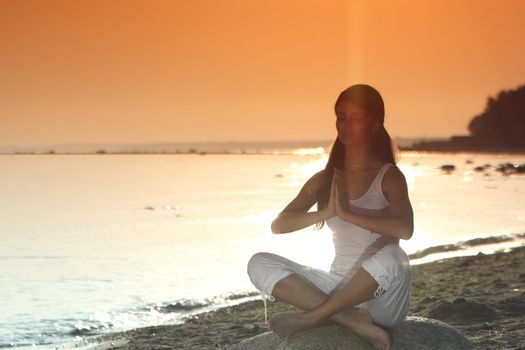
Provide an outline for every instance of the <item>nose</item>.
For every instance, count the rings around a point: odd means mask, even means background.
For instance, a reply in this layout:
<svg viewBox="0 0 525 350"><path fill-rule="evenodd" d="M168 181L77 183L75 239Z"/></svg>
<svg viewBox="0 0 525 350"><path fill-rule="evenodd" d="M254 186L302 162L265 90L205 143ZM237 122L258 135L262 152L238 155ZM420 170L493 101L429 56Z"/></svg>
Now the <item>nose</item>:
<svg viewBox="0 0 525 350"><path fill-rule="evenodd" d="M350 131L354 129L355 126L356 125L348 122L343 122L345 123L338 123L336 126L338 130L343 131Z"/></svg>

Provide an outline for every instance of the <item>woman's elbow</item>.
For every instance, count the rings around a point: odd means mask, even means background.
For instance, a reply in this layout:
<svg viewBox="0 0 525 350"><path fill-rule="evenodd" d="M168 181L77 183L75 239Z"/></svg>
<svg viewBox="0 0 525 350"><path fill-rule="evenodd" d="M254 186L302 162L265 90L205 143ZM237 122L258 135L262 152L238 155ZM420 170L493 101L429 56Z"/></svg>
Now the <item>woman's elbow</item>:
<svg viewBox="0 0 525 350"><path fill-rule="evenodd" d="M412 236L413 232L412 231L408 231L404 233L401 238L405 240L409 240Z"/></svg>
<svg viewBox="0 0 525 350"><path fill-rule="evenodd" d="M274 234L282 234L290 232L283 221L282 213L281 213L272 221L271 226L271 232Z"/></svg>
<svg viewBox="0 0 525 350"><path fill-rule="evenodd" d="M277 234L278 232L278 230L276 220L274 220L273 222L272 220L271 227L271 231L273 234Z"/></svg>
<svg viewBox="0 0 525 350"><path fill-rule="evenodd" d="M279 227L279 217L278 217L274 219L271 224L271 232L274 234L280 234L281 232L280 228Z"/></svg>
<svg viewBox="0 0 525 350"><path fill-rule="evenodd" d="M412 236L413 234L414 228L412 223L411 223L407 225L404 230L402 230L400 239L401 238L405 240L409 240Z"/></svg>

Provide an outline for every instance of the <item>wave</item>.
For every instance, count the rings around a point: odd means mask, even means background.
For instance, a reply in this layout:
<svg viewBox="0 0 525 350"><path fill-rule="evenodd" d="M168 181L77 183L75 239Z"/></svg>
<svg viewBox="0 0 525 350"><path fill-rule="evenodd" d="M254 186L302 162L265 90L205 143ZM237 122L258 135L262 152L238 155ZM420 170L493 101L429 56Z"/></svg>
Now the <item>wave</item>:
<svg viewBox="0 0 525 350"><path fill-rule="evenodd" d="M481 238L476 238L464 241L454 243L435 246L430 247L416 252L408 255L410 259L420 259L427 256L432 254L456 251L460 251L465 250L472 247L486 245L497 244L507 242L516 242L520 240L525 238L525 233L520 233L518 234L503 235L497 236L492 236Z"/></svg>
<svg viewBox="0 0 525 350"><path fill-rule="evenodd" d="M260 291L248 290L226 292L209 298L194 299L190 298L183 298L168 302L149 304L130 309L104 313L106 317L102 320L84 316L73 319L39 320L39 326L26 324L10 325L15 327L19 326L28 330L25 334L13 337L9 343L0 341L0 348L19 348L31 346L57 345L68 343L76 347L90 338L99 336L108 333L123 331L136 328L158 325L178 324L183 323L190 317L248 301L261 299ZM473 239L430 247L408 255L411 260L421 259L429 256L452 252L451 256L462 255L461 252L477 247L510 243L522 243L525 238L525 233L494 236ZM119 321L123 319L134 319L133 324L124 324Z"/></svg>
<svg viewBox="0 0 525 350"><path fill-rule="evenodd" d="M160 305L156 304L152 306L153 309L159 312L163 313L182 312L182 311L187 312L193 311L201 309L208 307L218 306L223 304L226 302L233 301L246 298L260 294L257 292L253 292L243 291L241 292L237 291L224 294L210 298L206 298L198 300L196 299L180 299L174 303L170 303L165 305Z"/></svg>
<svg viewBox="0 0 525 350"><path fill-rule="evenodd" d="M243 302L255 298L260 292L242 290L229 292L208 298L196 299L183 298L170 302L144 305L134 309L107 312L102 320L87 315L79 318L57 319L47 319L38 321L36 328L33 320L31 324L23 323L10 325L11 331L16 328L27 330L22 334L11 334L9 329L0 330L0 340L3 336L12 339L8 342L0 341L0 348L15 348L36 347L67 344L76 347L90 338L113 332L124 331L129 329L157 325L162 325L183 323L187 317ZM120 321L134 319L133 324L125 324Z"/></svg>

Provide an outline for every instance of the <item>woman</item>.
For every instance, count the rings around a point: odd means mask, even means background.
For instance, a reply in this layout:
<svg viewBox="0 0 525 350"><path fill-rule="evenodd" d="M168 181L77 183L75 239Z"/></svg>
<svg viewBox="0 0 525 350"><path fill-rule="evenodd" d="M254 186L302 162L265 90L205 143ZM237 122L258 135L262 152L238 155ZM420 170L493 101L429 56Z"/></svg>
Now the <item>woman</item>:
<svg viewBox="0 0 525 350"><path fill-rule="evenodd" d="M404 320L408 311L411 274L409 259L399 245L399 239L410 239L413 232L413 214L404 175L396 165L392 142L384 126L384 102L375 88L364 84L356 84L341 92L335 104L337 137L332 147L326 167L308 179L298 194L283 210L272 223L272 232L278 234L299 230L313 224L319 229L326 223L332 231L335 250L335 256L329 272L299 264L276 254L261 252L254 254L248 263L248 273L253 284L261 291L305 311L301 313L280 313L269 319L268 326L280 338L332 321L339 323L370 342L377 349L386 350L390 349L389 328ZM315 202L318 210L308 212Z"/></svg>

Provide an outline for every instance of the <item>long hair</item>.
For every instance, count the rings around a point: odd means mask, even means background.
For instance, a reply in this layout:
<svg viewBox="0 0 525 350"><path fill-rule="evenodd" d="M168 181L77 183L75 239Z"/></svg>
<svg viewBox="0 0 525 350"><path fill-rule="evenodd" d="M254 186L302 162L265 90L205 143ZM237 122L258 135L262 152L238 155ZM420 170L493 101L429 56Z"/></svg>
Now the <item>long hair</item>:
<svg viewBox="0 0 525 350"><path fill-rule="evenodd" d="M384 120L385 112L383 99L376 89L366 84L355 84L342 91L336 101L334 107L334 112L341 101L349 101L362 107L366 112L369 118L379 121L381 126L372 136L371 144L373 150L377 157L387 162L396 164L397 160L397 149L384 126ZM323 183L318 193L317 210L323 210L327 206L330 194L330 190L335 167L341 170L345 169L345 146L337 136L331 147L328 160L324 170L324 176ZM324 226L325 220L316 223L315 227L318 231Z"/></svg>

